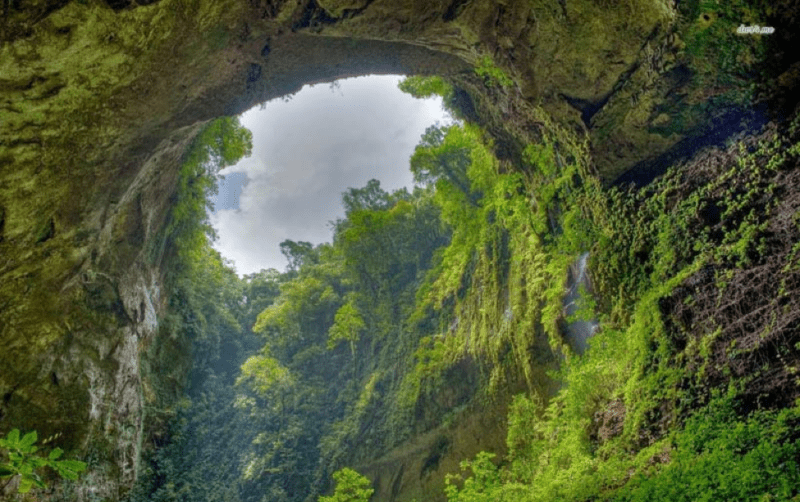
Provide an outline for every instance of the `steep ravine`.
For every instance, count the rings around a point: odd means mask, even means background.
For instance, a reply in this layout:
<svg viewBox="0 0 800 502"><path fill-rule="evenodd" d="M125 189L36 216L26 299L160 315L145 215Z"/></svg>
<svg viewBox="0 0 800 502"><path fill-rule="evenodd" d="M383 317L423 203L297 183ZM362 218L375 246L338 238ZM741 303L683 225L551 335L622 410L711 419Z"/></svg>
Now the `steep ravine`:
<svg viewBox="0 0 800 502"><path fill-rule="evenodd" d="M162 0L158 1L32 0L5 2L0 15L0 377L0 434L14 428L37 431L42 438L60 434L60 444L69 454L88 460L90 469L69 495L71 500L116 500L130 489L137 476L143 440L164 423L157 410L170 403L158 402L152 389L166 379L180 381L190 371L188 356L170 368L149 368L150 351L168 313L162 240L183 156L202 124L221 115L239 113L260 102L293 93L304 84L372 73L439 74L456 84L458 104L495 139L495 154L504 162L518 162L526 144L540 140L546 128L532 110L540 105L554 121L588 142L596 175L608 183L635 166L663 168L658 159L680 160L681 147L725 124L720 110L746 110L741 128L793 109L800 72L782 48L792 46L799 16L788 0L767 11L777 31L765 48L743 40L736 62L711 60L701 69L685 62L687 43L695 63L719 47L702 31L739 21L721 7L716 26L695 15L698 6L651 0L629 2L487 1L448 1ZM471 70L484 55L514 79L512 87L494 85ZM751 80L758 83L754 97L738 91ZM756 99L761 105L757 113L748 108ZM494 434L486 444L503 443Z"/></svg>

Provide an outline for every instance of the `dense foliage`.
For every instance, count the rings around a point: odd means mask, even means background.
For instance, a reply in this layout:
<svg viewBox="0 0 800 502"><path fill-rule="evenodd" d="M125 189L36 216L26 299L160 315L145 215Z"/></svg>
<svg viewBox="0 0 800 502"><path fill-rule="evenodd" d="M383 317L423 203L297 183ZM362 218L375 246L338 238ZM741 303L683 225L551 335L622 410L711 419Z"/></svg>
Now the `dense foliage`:
<svg viewBox="0 0 800 502"><path fill-rule="evenodd" d="M515 298L525 298L530 308L522 319L540 326L564 358L556 375L563 387L549 402L534 394L516 396L509 413L508 454L497 466L484 454L463 465L472 471L461 486L453 477L446 493L451 501L508 500L794 500L798 495L798 409L792 400L800 338L792 293L798 289L797 255L791 244L797 237L798 197L791 188L797 175L798 129L795 123L784 132L769 131L758 140L730 144L695 165L675 170L645 190L602 188L587 172L585 148L569 141L569 134L550 124L544 145L531 145L527 151L527 170L482 177L472 170L472 183L489 180L484 194L500 194L488 215L475 211L455 228L452 243L442 263L461 263L442 272L431 291L434 302L455 297L459 318L472 317L464 337L442 342L455 355L464 339L472 341L469 349L502 355L503 309L516 318ZM584 356L576 357L562 334L565 267L582 251L590 251L594 292L599 301L587 313L600 319L601 328ZM530 340L516 341L523 331L514 329L506 336L522 355L514 366L525 368ZM456 255L460 231L467 232L468 223L486 230L466 233L474 240ZM488 232L496 220L511 234L507 241ZM474 287L461 294L466 269ZM508 241L510 259L494 259ZM474 335L487 324L486 338ZM495 307L490 298L508 299ZM471 298L480 285L482 296ZM782 356L770 360L775 349Z"/></svg>
<svg viewBox="0 0 800 502"><path fill-rule="evenodd" d="M165 230L161 243L169 272L166 282L171 292L169 299L169 315L161 320L159 337L148 347L143 372L158 373L159 377L149 380L162 383L160 388L146 389L149 405L147 419L159 433L151 439L153 448L142 471L139 484L129 497L131 501L202 500L235 501L238 494L239 472L235 469L221 472L210 460L212 456L219 461L234 465L238 463L238 447L246 449L253 436L247 436L247 417L237 414L232 406L236 396L232 388L246 355L257 347L257 341L241 323L255 320L254 308L259 310L277 294L277 286L268 272L241 281L210 244L214 236L207 214L208 200L217 188L217 172L251 152L251 134L234 118L222 118L208 124L200 132L188 151L180 174L170 221Z"/></svg>
<svg viewBox="0 0 800 502"><path fill-rule="evenodd" d="M270 270L239 280L202 235L204 182L181 184L182 193L190 193L189 227L174 223L170 229L179 265L173 288L174 327L191 340L195 360L188 400L180 410L170 410L171 427L150 460L148 476L131 500L309 501L368 500L373 488L353 469L441 424L443 415L486 395L508 398L507 452L482 452L448 477L444 497L451 501L530 500L794 500L799 496L800 410L793 401L800 350L797 297L800 292L798 163L800 126L767 131L758 139L729 144L692 165L679 167L646 189L603 187L592 174L587 145L534 109L541 140L525 148L520 166L496 158L490 138L474 124L429 127L409 162L418 187L386 193L376 180L342 194L346 215L334 223L332 244L285 241L280 246L289 263L285 273ZM580 308L567 317L564 294L577 260L588 252L591 286L580 291ZM437 94L451 100L455 92L441 79L412 77L400 87L417 96ZM581 355L565 327L579 319L599 320L600 328ZM490 86L503 81L486 61L481 74ZM443 405L434 397L445 387L454 397ZM459 363L476 362L479 374L466 374ZM204 239L179 237L188 228ZM510 388L526 391L509 397Z"/></svg>
<svg viewBox="0 0 800 502"><path fill-rule="evenodd" d="M367 502L374 491L370 486L369 480L362 476L352 469L345 468L332 474L336 482L336 489L332 496L319 496L319 502Z"/></svg>
<svg viewBox="0 0 800 502"><path fill-rule="evenodd" d="M187 396L176 409L155 410L151 420L169 420L168 434L153 438L156 446L140 483L129 500L313 500L330 485L329 475L341 467L355 440L362 439L365 427L374 427L363 453L396 444L409 434L414 410L405 403L383 412L386 416L372 424L376 410L386 407L400 390L404 369L412 366L418 336L406 320L414 310L416 288L421 283L438 247L448 242L448 231L441 223L432 188L386 193L376 180L342 194L347 215L334 223L334 243L314 247L305 242L285 241L280 246L289 263L286 272L265 271L240 280L212 248L204 202L213 190L216 170L236 158L218 149L230 144L239 156L249 152L249 135L236 127L211 127L203 131L187 155L176 197L178 202L164 240L170 265L171 315L162 325L164 336L153 360L164 365L149 370L175 372L176 351L192 349L193 361ZM219 470L220 461L231 468ZM401 363L393 372L386 369Z"/></svg>

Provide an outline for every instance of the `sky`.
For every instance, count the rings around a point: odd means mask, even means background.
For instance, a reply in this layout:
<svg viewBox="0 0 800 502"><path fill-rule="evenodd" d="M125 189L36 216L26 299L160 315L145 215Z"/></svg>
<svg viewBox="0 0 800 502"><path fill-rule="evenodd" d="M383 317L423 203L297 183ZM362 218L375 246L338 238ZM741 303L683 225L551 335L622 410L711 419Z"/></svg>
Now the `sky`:
<svg viewBox="0 0 800 502"><path fill-rule="evenodd" d="M413 187L413 179L408 167L409 159L426 128L436 122L447 123L451 121L438 99L417 100L396 88L401 76L370 76L337 81L337 85L325 84L305 87L294 96L272 101L248 111L240 117L241 123L253 132L253 152L251 156L224 170L211 221L219 236L213 246L232 262L240 276L271 268L284 271L287 263L279 249L279 243L286 239L316 243L331 242L330 222L344 215L340 194L350 187L362 187L372 178L378 179L383 189L389 191L404 187Z"/></svg>

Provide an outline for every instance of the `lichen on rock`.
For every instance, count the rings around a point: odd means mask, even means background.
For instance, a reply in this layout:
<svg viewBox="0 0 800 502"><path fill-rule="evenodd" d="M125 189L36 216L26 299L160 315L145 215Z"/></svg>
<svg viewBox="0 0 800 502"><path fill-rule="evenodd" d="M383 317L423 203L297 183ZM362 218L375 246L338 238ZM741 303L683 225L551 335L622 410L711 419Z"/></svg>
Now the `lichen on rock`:
<svg viewBox="0 0 800 502"><path fill-rule="evenodd" d="M83 1L45 0L25 3L5 1L0 20L0 257L0 431L21 425L44 436L62 432L65 448L97 459L75 499L117 498L134 480L148 417L145 410L158 399L158 365L151 360L163 341L167 311L161 265L165 244L163 235L183 154L202 124L221 115L240 113L258 103L294 92L304 84L372 73L441 74L457 85L456 99L470 119L481 121L494 138L498 155L513 162L526 142L535 141L542 125L531 110L540 109L590 144L595 166L609 183L633 166L655 161L706 134L720 119L716 110L731 97L743 97L739 82L726 82L726 76L760 68L757 39L739 39L737 60L701 58L721 43L707 36L732 17L738 5L720 4L714 22L700 20L697 1L680 13L671 2L639 0L629 2L582 0L574 2L513 0L496 1L238 0ZM508 88L488 88L470 67L485 56L515 80ZM791 94L798 80L783 55L768 62L783 94ZM776 18L774 39L792 47L795 20Z"/></svg>

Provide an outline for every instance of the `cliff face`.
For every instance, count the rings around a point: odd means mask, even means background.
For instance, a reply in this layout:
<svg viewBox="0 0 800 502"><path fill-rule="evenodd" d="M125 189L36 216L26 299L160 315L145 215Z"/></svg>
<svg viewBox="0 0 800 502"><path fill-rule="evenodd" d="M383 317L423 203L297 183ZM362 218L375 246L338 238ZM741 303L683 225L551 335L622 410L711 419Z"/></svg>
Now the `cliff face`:
<svg viewBox="0 0 800 502"><path fill-rule="evenodd" d="M183 152L202 123L223 114L237 114L260 102L294 92L304 84L369 73L439 74L452 76L470 94L475 114L498 139L499 154L513 157L522 143L537 136L526 122L525 108L540 103L558 121L589 137L600 176L610 181L632 167L654 161L691 139L680 126L696 134L715 117L686 114L720 94L713 90L703 93L688 69L673 65L682 46L674 4L658 0L561 2L557 1L275 0L138 0L7 0L0 15L0 380L0 432L15 427L38 430L41 437L62 432L64 445L90 457L90 472L78 500L94 495L114 498L134 481L148 407L154 406L152 375L144 371L165 308L159 236L167 217ZM486 87L471 70L487 54L516 81L511 88ZM794 73L788 71L777 84L791 88Z"/></svg>

